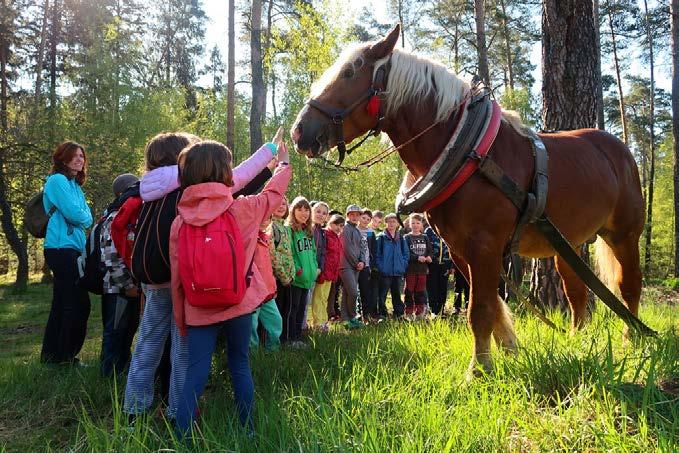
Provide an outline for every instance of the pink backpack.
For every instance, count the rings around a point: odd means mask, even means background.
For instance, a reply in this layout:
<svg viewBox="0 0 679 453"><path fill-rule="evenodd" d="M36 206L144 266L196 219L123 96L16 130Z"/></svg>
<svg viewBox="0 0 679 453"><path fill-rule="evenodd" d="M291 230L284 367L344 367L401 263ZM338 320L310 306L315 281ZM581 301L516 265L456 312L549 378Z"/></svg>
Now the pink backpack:
<svg viewBox="0 0 679 453"><path fill-rule="evenodd" d="M246 286L244 246L240 231L233 216L226 211L205 226L196 226L184 223L180 228L178 242L178 257L180 278L187 301L192 306L202 308L226 308L240 303L245 294Z"/></svg>

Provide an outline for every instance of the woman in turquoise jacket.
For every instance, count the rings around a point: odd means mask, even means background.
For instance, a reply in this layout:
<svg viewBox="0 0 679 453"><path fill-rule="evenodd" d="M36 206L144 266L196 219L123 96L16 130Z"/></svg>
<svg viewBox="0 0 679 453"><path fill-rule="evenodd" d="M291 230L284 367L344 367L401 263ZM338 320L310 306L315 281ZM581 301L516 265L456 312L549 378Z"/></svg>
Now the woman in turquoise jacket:
<svg viewBox="0 0 679 453"><path fill-rule="evenodd" d="M65 142L58 146L53 155L53 167L43 189L43 204L49 218L44 245L44 253L45 259L53 274L53 300L42 344L41 361L50 364L69 363L76 364L80 362L76 357L84 343L90 308L89 294L76 284L79 276L77 261L85 247L85 230L92 225L92 216L81 187L86 180L86 157L82 146L73 142Z"/></svg>

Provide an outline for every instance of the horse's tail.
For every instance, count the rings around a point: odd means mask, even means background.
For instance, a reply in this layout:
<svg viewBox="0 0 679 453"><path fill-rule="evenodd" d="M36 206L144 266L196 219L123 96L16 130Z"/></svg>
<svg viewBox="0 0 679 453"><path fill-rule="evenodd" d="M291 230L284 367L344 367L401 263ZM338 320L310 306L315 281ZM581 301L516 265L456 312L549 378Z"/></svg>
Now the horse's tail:
<svg viewBox="0 0 679 453"><path fill-rule="evenodd" d="M609 245L604 240L601 236L598 236L594 244L594 253L599 276L603 283L614 293L618 291L618 281L622 268Z"/></svg>

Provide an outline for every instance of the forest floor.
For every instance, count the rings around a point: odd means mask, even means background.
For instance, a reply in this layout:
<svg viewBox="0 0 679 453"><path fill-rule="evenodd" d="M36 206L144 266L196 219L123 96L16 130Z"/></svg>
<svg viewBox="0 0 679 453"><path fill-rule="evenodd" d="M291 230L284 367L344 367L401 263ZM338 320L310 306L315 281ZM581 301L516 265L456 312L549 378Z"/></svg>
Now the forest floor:
<svg viewBox="0 0 679 453"><path fill-rule="evenodd" d="M5 284L0 289L0 451L68 450L73 451L156 451L160 449L239 451L476 451L676 451L679 440L679 294L654 285L644 288L641 318L660 333L659 339L622 342L622 323L599 303L589 326L574 335L558 334L531 315L516 308L516 327L521 349L514 357L494 350L495 371L468 384L464 377L472 349L471 335L463 319L438 319L428 322L388 322L349 332L337 325L328 334L311 334L307 350L253 351L251 359L256 391L255 435L251 438L238 426L223 353L216 360L203 403L200 429L190 446L175 440L158 408L130 429L120 409L124 382L101 378L98 373L98 356L102 333L99 298L93 296L88 338L80 356L89 368L49 368L38 363L41 341L50 306L51 287L32 283L27 293L15 296ZM565 328L568 318L552 312L550 318Z"/></svg>

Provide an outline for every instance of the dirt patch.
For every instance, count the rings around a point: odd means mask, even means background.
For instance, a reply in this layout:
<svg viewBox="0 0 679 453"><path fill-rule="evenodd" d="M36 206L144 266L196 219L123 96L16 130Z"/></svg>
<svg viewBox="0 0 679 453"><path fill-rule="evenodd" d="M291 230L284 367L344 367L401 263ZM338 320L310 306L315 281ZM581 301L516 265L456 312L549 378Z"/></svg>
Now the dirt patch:
<svg viewBox="0 0 679 453"><path fill-rule="evenodd" d="M38 333L44 330L44 325L20 325L15 327L10 328L6 328L0 329L0 334L4 336L5 335L12 335L33 334Z"/></svg>
<svg viewBox="0 0 679 453"><path fill-rule="evenodd" d="M674 376L664 380L660 381L659 388L664 392L674 397L679 397L679 376Z"/></svg>

